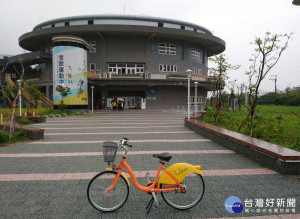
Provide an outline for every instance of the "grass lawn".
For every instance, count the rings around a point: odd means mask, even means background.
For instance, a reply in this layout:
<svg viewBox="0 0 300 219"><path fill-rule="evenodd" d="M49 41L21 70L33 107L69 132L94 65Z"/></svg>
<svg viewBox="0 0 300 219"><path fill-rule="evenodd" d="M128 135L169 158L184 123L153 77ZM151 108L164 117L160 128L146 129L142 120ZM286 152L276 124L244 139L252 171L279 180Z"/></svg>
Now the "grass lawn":
<svg viewBox="0 0 300 219"><path fill-rule="evenodd" d="M259 116L255 118L253 137L276 144L298 151L300 151L300 117L297 117L293 112L300 114L300 107L289 106L263 105L257 106L256 114ZM214 120L215 110L211 109L208 109L206 115L201 119L205 122L238 132L249 136L250 131L249 127L250 121L250 117L246 122L246 118L248 113L247 109L244 106L241 111L223 111L219 119L219 123L215 124ZM245 124L239 131L238 129L243 123Z"/></svg>

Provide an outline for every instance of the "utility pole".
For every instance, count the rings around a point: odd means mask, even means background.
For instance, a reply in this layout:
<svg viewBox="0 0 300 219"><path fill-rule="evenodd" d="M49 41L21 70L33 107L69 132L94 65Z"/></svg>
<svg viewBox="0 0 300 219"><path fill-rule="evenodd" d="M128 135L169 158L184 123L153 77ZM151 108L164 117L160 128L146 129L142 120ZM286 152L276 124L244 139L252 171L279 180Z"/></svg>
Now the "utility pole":
<svg viewBox="0 0 300 219"><path fill-rule="evenodd" d="M275 85L275 93L277 93L277 75L270 75L276 77L268 80L270 80L274 81Z"/></svg>

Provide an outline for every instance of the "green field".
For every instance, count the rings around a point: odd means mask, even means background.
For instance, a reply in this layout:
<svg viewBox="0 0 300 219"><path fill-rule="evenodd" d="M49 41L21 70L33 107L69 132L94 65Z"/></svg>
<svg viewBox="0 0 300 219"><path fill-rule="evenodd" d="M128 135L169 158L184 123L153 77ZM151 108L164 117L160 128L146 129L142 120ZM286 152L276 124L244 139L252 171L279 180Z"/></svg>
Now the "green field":
<svg viewBox="0 0 300 219"><path fill-rule="evenodd" d="M300 117L297 117L293 112L300 114L300 107L290 106L262 105L257 107L254 128L253 137L295 150L300 152ZM217 126L235 131L249 136L250 130L249 125L250 119L246 120L248 110L244 106L241 111L236 110L231 112L227 110L222 111L221 115L218 122ZM215 110L209 108L206 113L202 120L203 121L211 124L216 125L214 121ZM239 127L244 123L246 124L238 131Z"/></svg>

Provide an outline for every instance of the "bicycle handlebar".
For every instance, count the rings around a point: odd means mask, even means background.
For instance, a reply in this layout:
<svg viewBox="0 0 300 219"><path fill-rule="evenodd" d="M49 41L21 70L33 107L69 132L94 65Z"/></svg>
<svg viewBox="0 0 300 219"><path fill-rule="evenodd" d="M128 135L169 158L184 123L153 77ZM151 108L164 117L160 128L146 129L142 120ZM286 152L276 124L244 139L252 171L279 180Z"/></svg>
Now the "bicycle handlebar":
<svg viewBox="0 0 300 219"><path fill-rule="evenodd" d="M132 147L132 145L127 143L129 140L128 138L124 138L124 137L120 140L119 145L120 146L125 150L125 156L126 156L128 151L127 147Z"/></svg>
<svg viewBox="0 0 300 219"><path fill-rule="evenodd" d="M132 147L132 145L130 144L128 144L129 139L127 138L122 138L119 143L121 146L125 146Z"/></svg>

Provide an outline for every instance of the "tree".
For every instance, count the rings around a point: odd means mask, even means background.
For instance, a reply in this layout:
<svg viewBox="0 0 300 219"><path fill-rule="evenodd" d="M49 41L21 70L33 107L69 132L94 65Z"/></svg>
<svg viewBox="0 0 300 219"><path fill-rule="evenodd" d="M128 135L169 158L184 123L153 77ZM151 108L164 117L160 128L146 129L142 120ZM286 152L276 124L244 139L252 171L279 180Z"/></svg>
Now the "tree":
<svg viewBox="0 0 300 219"><path fill-rule="evenodd" d="M211 58L209 58L209 61L213 62L216 66L214 67L209 68L209 75L215 84L213 88L213 93L212 95L214 99L214 106L217 112L215 117L215 121L216 125L218 123L218 119L224 104L224 100L222 100L222 93L223 89L225 86L225 80L228 79L227 72L229 70L237 70L240 66L238 65L234 66L229 63L228 62L225 54L218 54L220 55L216 55Z"/></svg>
<svg viewBox="0 0 300 219"><path fill-rule="evenodd" d="M69 93L70 95L70 88L68 87L63 87L62 85L58 85L56 88L56 89L60 94L62 98L60 102L61 102L60 107L60 108L64 114L64 109L66 108L66 104L65 106L63 98L67 96Z"/></svg>
<svg viewBox="0 0 300 219"><path fill-rule="evenodd" d="M8 119L9 121L9 117L11 119L10 126L9 141L11 141L11 139L14 135L15 127L15 111L17 103L18 97L19 99L20 92L16 92L16 94L12 97L13 96L8 96L2 84L0 82L1 92L5 98L6 97L7 100L11 109ZM22 80L25 72L23 64L20 61L20 67L18 70L16 66L14 66L15 71L16 71L20 78L20 80ZM5 66L4 65L0 71L0 78L2 78L2 74L3 74L8 65Z"/></svg>
<svg viewBox="0 0 300 219"><path fill-rule="evenodd" d="M243 83L235 84L234 85L237 91L237 95L236 95L238 102L238 108L240 112L241 110L242 102L244 99L243 91L245 87L244 83L242 82Z"/></svg>
<svg viewBox="0 0 300 219"><path fill-rule="evenodd" d="M263 80L270 71L278 62L283 52L287 49L288 43L292 35L293 34L271 34L270 32L266 32L264 38L256 37L254 41L249 44L254 45L254 52L251 56L253 57L248 60L252 63L249 68L249 70L245 73L249 78L249 102L250 108L246 120L251 116L250 127L250 137L253 133L253 127L258 98L258 91Z"/></svg>
<svg viewBox="0 0 300 219"><path fill-rule="evenodd" d="M258 98L258 104L266 104L285 105L300 106L300 87L296 87L292 88L288 87L283 91L280 91L276 93L274 92L270 92L263 95Z"/></svg>
<svg viewBox="0 0 300 219"><path fill-rule="evenodd" d="M36 106L38 106L38 102L40 99L41 93L38 89L38 87L35 83L30 81L26 81L24 88L24 89L29 95L29 100L27 106L27 112L30 112L30 105L33 99L33 101L34 101Z"/></svg>

